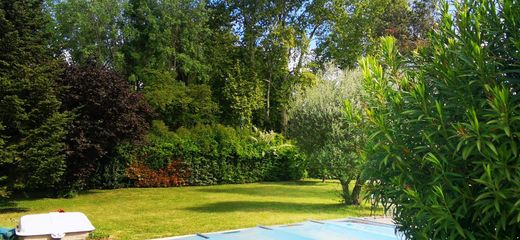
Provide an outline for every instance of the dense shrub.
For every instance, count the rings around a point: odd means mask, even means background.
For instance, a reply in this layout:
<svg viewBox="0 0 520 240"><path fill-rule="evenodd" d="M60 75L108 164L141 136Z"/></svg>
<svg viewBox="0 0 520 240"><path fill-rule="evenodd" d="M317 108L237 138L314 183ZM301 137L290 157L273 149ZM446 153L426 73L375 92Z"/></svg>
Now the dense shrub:
<svg viewBox="0 0 520 240"><path fill-rule="evenodd" d="M131 162L130 159L133 159L137 151L137 147L132 144L128 143L123 143L118 146L110 153L104 157L100 159L99 164L92 176L89 182L92 187L107 189L112 189L130 186L131 185L130 180L127 176L127 170L130 166Z"/></svg>
<svg viewBox="0 0 520 240"><path fill-rule="evenodd" d="M384 39L380 55L364 59L361 63L365 77L363 85L367 93L364 112L364 122L360 122L360 128L364 128L371 137L364 154L369 162L366 174L372 185L371 192L384 200L396 203L396 221L408 239L518 239L520 231L520 159L518 151L520 142L519 60L520 56L520 2L511 0L498 1L470 0L455 5L455 14L449 13L450 7L445 4L439 31L432 33L430 46L424 50L412 64L404 62L396 50L393 38Z"/></svg>
<svg viewBox="0 0 520 240"><path fill-rule="evenodd" d="M279 134L273 133L266 133L254 130L240 130L220 125L199 125L190 129L182 128L174 132L168 132L160 122L156 122L149 138L149 144L139 149L137 154L133 158L134 169L130 171L128 176L135 179L136 172L144 171L151 179L142 179L143 186L153 185L152 182L162 182L155 179L180 159L182 164L175 164L173 168L180 167L174 171L190 173L178 178L187 178L185 183L191 185L206 185L226 183L245 183L249 182L290 180L301 179L304 175L305 163L304 159L295 146L292 145ZM138 181L136 186L140 186Z"/></svg>
<svg viewBox="0 0 520 240"><path fill-rule="evenodd" d="M74 112L76 118L68 127L69 132L66 139L67 166L64 185L68 188L82 189L87 185L98 168L105 168L111 164L109 156L114 153L117 146L124 142L138 143L149 127L146 118L151 115L151 111L141 95L133 91L128 83L121 76L109 69L90 61L87 65L81 67L74 65L68 66L61 79L61 84L68 89L62 96L63 108Z"/></svg>

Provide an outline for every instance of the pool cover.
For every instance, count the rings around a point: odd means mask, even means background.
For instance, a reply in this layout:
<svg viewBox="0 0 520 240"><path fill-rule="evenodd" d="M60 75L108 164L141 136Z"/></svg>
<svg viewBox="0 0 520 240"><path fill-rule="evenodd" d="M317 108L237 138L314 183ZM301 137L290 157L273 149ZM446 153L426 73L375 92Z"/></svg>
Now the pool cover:
<svg viewBox="0 0 520 240"><path fill-rule="evenodd" d="M201 234L180 237L164 238L161 240L398 240L403 239L395 232L395 225L385 224L369 221L349 218L348 219L323 221L314 221L310 220L305 222L287 225L273 226L268 227L260 226L253 228L213 233Z"/></svg>

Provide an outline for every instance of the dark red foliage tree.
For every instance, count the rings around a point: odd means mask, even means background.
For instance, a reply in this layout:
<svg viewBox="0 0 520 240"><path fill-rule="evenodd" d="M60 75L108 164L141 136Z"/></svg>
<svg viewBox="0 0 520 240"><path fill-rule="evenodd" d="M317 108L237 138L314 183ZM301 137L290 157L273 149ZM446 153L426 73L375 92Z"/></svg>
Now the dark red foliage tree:
<svg viewBox="0 0 520 240"><path fill-rule="evenodd" d="M153 112L140 93L133 91L127 81L112 70L92 62L82 66L72 65L67 67L61 78L61 82L67 89L62 97L63 107L75 113L75 119L69 126L69 131L66 141L67 165L64 185L70 190L79 190L86 187L89 179L107 155L113 152L118 145L125 142L135 143L141 141L148 128L147 120Z"/></svg>

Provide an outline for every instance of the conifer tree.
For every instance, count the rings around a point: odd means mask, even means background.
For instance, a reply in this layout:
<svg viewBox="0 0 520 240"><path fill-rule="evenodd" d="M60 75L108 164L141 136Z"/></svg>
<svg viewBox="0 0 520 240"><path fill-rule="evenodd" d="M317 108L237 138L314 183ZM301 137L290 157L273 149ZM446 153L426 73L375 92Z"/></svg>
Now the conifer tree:
<svg viewBox="0 0 520 240"><path fill-rule="evenodd" d="M50 18L43 10L43 0L0 0L0 147L1 151L0 164L0 189L9 190L26 190L46 188L52 188L59 180L65 169L63 137L66 133L65 129L68 119L68 114L60 111L60 102L57 97L59 93L55 81L61 65L54 57L50 42L52 38L49 22Z"/></svg>

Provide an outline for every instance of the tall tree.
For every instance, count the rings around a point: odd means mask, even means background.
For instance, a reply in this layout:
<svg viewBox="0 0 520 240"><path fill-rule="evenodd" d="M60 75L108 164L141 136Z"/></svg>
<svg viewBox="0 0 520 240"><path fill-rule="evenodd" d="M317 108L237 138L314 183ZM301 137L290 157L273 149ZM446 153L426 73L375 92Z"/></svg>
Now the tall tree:
<svg viewBox="0 0 520 240"><path fill-rule="evenodd" d="M125 29L126 38L126 43L123 49L125 62L125 73L129 79L135 86L136 89L141 89L145 86L152 85L159 82L163 79L170 79L175 78L176 74L174 70L171 69L170 60L172 49L168 42L172 40L170 29L166 29L162 21L164 13L159 2L150 0L130 0L127 7L124 12L128 25Z"/></svg>
<svg viewBox="0 0 520 240"><path fill-rule="evenodd" d="M98 0L94 1L76 0L61 0L51 6L51 10L55 17L57 35L56 33L57 41L63 52L73 62L77 64L85 64L89 61L95 60L100 63L108 67L121 71L123 70L123 55L121 49L124 42L124 37L123 26L125 21L122 10L126 4L127 0Z"/></svg>
<svg viewBox="0 0 520 240"><path fill-rule="evenodd" d="M213 98L215 102L219 105L221 113L220 116L220 121L224 123L233 123L236 118L231 114L227 114L232 112L231 105L228 98L225 96L224 91L227 91L225 87L230 76L234 76L237 59L239 59L239 50L238 46L239 38L234 32L234 26L235 18L233 14L234 8L231 4L226 1L211 1L207 3L208 15L208 28L209 34L205 44L205 55L207 59L209 69L208 72L210 80L208 83L211 87Z"/></svg>
<svg viewBox="0 0 520 240"><path fill-rule="evenodd" d="M374 50L379 38L388 35L395 37L398 41L400 50L406 54L414 50L419 46L422 46L427 36L427 32L433 27L434 0L419 0L410 2L405 0L351 0L347 1L332 1L331 10L334 16L330 19L329 34L325 35L318 43L316 51L318 62L322 65L327 62L332 61L344 68L350 68L354 67L359 57L368 55Z"/></svg>
<svg viewBox="0 0 520 240"><path fill-rule="evenodd" d="M162 3L164 6L164 18L163 23L165 27L171 34L171 39L169 43L172 51L172 55L170 60L170 64L177 74L177 80L181 81L187 84L207 84L210 80L209 71L210 63L207 57L208 52L213 51L215 47L208 40L212 33L208 27L209 13L205 1L197 0L169 0Z"/></svg>
<svg viewBox="0 0 520 240"><path fill-rule="evenodd" d="M303 59L307 52L310 41L308 39L313 37L320 25L320 19L316 17L316 6L311 1L297 0L290 1L248 1L232 2L231 4L236 9L232 12L235 18L236 34L241 38L238 44L240 54L239 58L245 68L245 72L251 72L251 77L245 80L262 83L263 109L255 110L253 123L268 129L281 130L285 129L287 117L287 101L288 97L294 89L302 80L300 73L303 63ZM290 67L292 61L292 56L299 52L301 61L296 60L298 66L297 71Z"/></svg>
<svg viewBox="0 0 520 240"><path fill-rule="evenodd" d="M63 139L66 133L65 128L68 121L68 114L60 111L60 102L57 96L59 90L55 81L60 70L60 64L54 57L55 51L49 47L53 38L49 24L51 18L43 11L43 0L1 0L0 5L0 124L1 128L0 133L3 142L2 157L0 161L0 167L4 176L3 184L7 184L8 188L12 190L48 188L54 187L60 180L65 168L65 160Z"/></svg>
<svg viewBox="0 0 520 240"><path fill-rule="evenodd" d="M261 109L263 105L262 96L263 96L262 89L262 85L258 80L254 72L250 72L248 68L245 68L238 60L235 66L227 78L224 86L223 95L228 104L230 111L229 115L231 120L230 123L234 124L241 127L252 125L253 114L255 110Z"/></svg>
<svg viewBox="0 0 520 240"><path fill-rule="evenodd" d="M169 0L165 1L139 0L130 0L125 12L129 25L126 29L127 39L124 53L128 69L127 75L138 84L151 85L163 79L176 79L187 84L208 83L209 79L209 67L205 55L210 47L206 41L209 35L207 10L203 2L186 0L178 1Z"/></svg>

